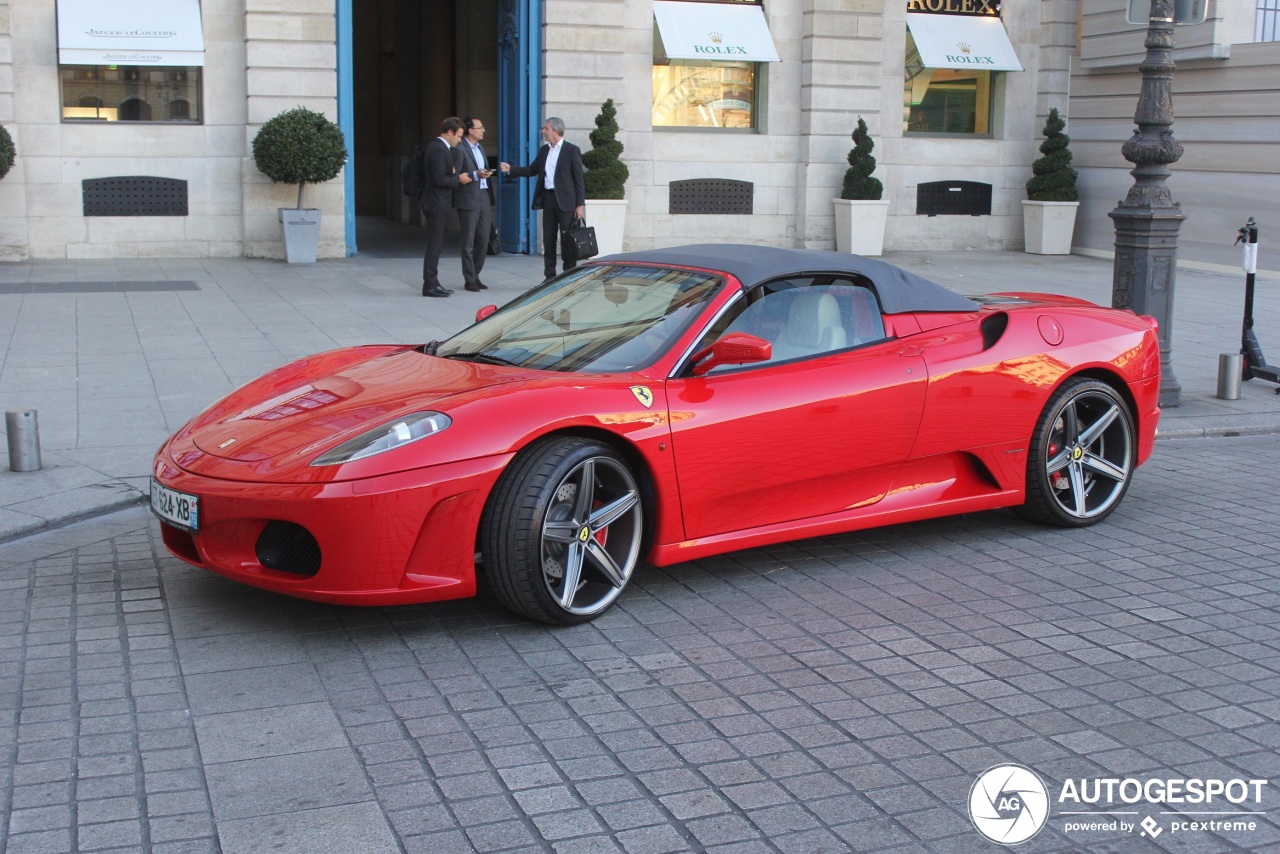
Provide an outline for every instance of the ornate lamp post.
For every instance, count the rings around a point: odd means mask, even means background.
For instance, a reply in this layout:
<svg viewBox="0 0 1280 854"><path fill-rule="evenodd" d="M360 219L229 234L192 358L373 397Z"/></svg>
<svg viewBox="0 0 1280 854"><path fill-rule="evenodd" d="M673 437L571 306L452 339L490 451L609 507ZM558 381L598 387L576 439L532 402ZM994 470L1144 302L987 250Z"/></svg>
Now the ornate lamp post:
<svg viewBox="0 0 1280 854"><path fill-rule="evenodd" d="M1178 407L1181 389L1170 364L1178 231L1186 216L1172 199L1165 180L1171 174L1167 166L1179 160L1184 148L1174 140L1171 84L1175 65L1172 59L1174 24L1174 0L1151 0L1145 59L1140 66L1142 77L1141 92L1134 120L1138 127L1121 149L1125 159L1136 165L1131 172L1136 181L1126 197L1109 215L1115 223L1116 234L1112 302L1113 307L1128 308L1140 315L1150 315L1158 319L1161 368L1160 406Z"/></svg>

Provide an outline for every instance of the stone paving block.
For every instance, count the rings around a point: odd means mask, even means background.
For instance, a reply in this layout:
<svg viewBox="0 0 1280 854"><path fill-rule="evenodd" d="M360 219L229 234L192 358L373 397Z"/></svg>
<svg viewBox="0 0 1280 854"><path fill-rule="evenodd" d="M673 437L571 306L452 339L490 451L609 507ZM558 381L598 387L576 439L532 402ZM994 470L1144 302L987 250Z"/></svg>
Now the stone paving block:
<svg viewBox="0 0 1280 854"><path fill-rule="evenodd" d="M235 712L321 701L325 698L323 687L309 663L261 667L250 667L193 675L186 679L187 690L193 704L207 713Z"/></svg>
<svg viewBox="0 0 1280 854"><path fill-rule="evenodd" d="M207 763L217 763L347 747L347 742L341 726L328 703L308 703L199 716L195 720L201 758Z"/></svg>
<svg viewBox="0 0 1280 854"><path fill-rule="evenodd" d="M377 805L370 802L337 806L331 806L294 813L273 814L218 823L219 836L224 854L259 854L265 840L272 840L273 844L285 850L312 852L316 854L382 854L398 847ZM446 846L434 849L438 851L451 850Z"/></svg>
<svg viewBox="0 0 1280 854"><path fill-rule="evenodd" d="M305 753L234 761L205 766L211 803L219 822L321 807L340 806L364 802L369 799L369 786L350 750L331 749Z"/></svg>

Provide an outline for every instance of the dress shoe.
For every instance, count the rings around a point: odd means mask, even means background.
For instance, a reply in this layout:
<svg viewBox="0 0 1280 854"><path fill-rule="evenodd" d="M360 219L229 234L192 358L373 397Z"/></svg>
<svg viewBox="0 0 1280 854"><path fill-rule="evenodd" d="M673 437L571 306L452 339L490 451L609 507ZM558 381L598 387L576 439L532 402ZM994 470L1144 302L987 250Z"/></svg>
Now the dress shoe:
<svg viewBox="0 0 1280 854"><path fill-rule="evenodd" d="M436 287L429 289L425 289L421 292L424 297L448 297L452 292L441 287Z"/></svg>
<svg viewBox="0 0 1280 854"><path fill-rule="evenodd" d="M475 285L481 290L488 289L489 286L482 282L477 279Z"/></svg>
<svg viewBox="0 0 1280 854"><path fill-rule="evenodd" d="M478 292L483 289L483 286L478 283L468 283L464 286L466 291L473 292Z"/></svg>

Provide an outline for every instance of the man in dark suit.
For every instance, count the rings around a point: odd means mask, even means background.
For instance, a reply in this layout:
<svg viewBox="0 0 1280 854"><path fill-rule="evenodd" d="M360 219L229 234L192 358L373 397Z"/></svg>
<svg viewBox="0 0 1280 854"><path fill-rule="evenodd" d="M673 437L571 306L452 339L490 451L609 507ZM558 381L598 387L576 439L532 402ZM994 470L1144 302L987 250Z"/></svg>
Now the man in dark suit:
<svg viewBox="0 0 1280 854"><path fill-rule="evenodd" d="M426 183L421 202L426 221L427 245L424 260L422 294L427 297L448 297L453 291L441 287L438 276L438 265L442 248L447 215L452 207L454 190L471 183L472 178L457 168L455 148L463 136L463 123L458 117L449 117L442 123L440 138L428 143L424 154Z"/></svg>
<svg viewBox="0 0 1280 854"><path fill-rule="evenodd" d="M491 180L494 170L489 168L482 146L485 130L483 122L479 119L469 117L463 120L465 131L462 141L455 150L459 153L460 171L471 177L471 182L458 188L454 194L454 205L458 213L461 241L461 263L466 291L478 291L488 288L478 277L486 259L492 220L492 210L495 200L493 184Z"/></svg>
<svg viewBox="0 0 1280 854"><path fill-rule="evenodd" d="M561 235L564 271L572 270L577 261L573 243L565 234L575 218L582 218L585 213L584 170L580 148L563 140L565 125L558 117L549 117L544 122L541 131L545 144L541 146L533 163L523 167L501 162L500 167L502 172L521 177L537 176L532 208L543 212L544 274L548 280L556 273L556 237Z"/></svg>

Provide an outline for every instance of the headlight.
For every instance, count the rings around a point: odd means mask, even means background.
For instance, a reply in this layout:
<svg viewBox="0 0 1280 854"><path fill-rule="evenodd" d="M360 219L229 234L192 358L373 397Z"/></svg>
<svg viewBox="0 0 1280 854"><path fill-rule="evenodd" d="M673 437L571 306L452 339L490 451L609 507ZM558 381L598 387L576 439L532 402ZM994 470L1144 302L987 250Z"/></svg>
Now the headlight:
<svg viewBox="0 0 1280 854"><path fill-rule="evenodd" d="M409 415L367 431L345 442L311 462L310 466L324 466L350 462L393 450L444 430L452 423L450 417L442 413L429 411Z"/></svg>

